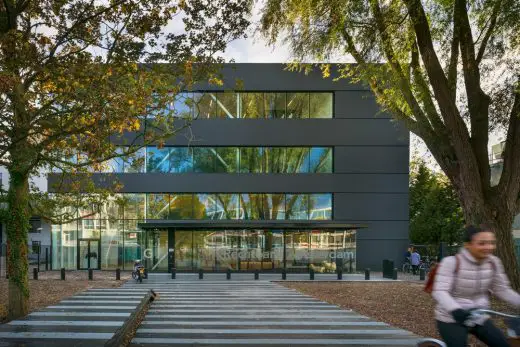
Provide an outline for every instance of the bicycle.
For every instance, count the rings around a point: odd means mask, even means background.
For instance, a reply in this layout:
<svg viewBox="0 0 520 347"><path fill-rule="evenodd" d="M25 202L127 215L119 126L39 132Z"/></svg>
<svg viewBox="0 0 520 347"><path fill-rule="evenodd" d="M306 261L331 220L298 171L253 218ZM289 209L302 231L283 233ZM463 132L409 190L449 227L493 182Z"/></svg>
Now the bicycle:
<svg viewBox="0 0 520 347"><path fill-rule="evenodd" d="M474 326L476 321L483 315L493 315L505 318L507 319L505 321L507 326L507 334L509 345L513 347L520 347L520 316L512 315L497 311L486 309L477 309L471 311L471 316L464 324L470 327ZM416 346L419 347L446 347L445 343L439 340L431 338L426 338L419 341Z"/></svg>
<svg viewBox="0 0 520 347"><path fill-rule="evenodd" d="M143 278L146 278L145 267L140 262L140 260L136 260L134 263L134 269L132 272L132 278L136 280L137 282L142 283Z"/></svg>
<svg viewBox="0 0 520 347"><path fill-rule="evenodd" d="M408 261L410 260L406 261L405 261L402 266L402 272L405 273L411 273L412 269L411 263Z"/></svg>

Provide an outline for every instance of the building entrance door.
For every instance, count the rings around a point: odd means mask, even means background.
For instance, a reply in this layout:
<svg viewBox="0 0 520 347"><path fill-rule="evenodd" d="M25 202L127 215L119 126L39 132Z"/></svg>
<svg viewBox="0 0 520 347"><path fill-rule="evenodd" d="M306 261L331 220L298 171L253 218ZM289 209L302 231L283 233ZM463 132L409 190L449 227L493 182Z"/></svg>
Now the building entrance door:
<svg viewBox="0 0 520 347"><path fill-rule="evenodd" d="M167 272L168 270L169 253L168 244L168 229L147 229L144 234L144 242L143 261L146 268L149 272Z"/></svg>
<svg viewBox="0 0 520 347"><path fill-rule="evenodd" d="M100 239L78 239L78 250L77 267L79 270L94 269L100 269L100 255L101 251L100 248Z"/></svg>

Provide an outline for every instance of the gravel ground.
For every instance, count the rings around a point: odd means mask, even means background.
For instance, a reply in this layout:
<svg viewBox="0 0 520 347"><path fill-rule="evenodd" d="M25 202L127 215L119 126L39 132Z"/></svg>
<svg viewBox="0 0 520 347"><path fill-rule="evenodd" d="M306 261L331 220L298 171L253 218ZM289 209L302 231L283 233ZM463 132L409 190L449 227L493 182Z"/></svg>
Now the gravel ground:
<svg viewBox="0 0 520 347"><path fill-rule="evenodd" d="M130 272L121 272L121 281L115 281L115 272L111 271L94 271L94 281L88 281L88 271L67 271L65 281L60 281L60 271L39 272L39 280L29 280L29 288L30 292L29 303L29 312L34 311L59 302L63 299L90 288L109 288L118 287L132 276ZM8 291L8 281L4 277L0 281L0 323L4 323L7 319Z"/></svg>
<svg viewBox="0 0 520 347"><path fill-rule="evenodd" d="M435 325L434 312L434 302L430 295L423 291L424 283L420 282L377 282L367 283L361 282L323 283L317 283L278 282L288 287L296 289L303 293L347 309L351 309L359 313L400 328L408 330L419 335L439 338ZM515 312L506 305L493 300L492 308L507 312ZM498 321L499 326L504 327L503 322ZM474 345L475 341L471 340L470 345Z"/></svg>

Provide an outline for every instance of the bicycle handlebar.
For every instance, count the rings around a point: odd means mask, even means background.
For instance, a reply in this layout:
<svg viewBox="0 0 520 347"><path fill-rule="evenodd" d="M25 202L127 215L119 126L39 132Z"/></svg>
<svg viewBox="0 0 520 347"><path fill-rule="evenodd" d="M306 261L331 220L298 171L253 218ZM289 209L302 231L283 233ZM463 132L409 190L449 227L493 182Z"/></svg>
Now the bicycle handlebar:
<svg viewBox="0 0 520 347"><path fill-rule="evenodd" d="M502 312L486 309L474 309L476 310L472 310L471 313L482 314L490 314L507 318L520 318L520 316L508 314Z"/></svg>

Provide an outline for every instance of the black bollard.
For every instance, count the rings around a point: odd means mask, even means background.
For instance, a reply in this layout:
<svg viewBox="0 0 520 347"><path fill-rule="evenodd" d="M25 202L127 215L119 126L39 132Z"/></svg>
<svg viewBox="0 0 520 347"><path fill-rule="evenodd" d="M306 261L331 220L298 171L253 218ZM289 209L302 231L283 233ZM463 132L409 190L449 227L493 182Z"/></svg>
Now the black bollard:
<svg viewBox="0 0 520 347"><path fill-rule="evenodd" d="M257 270L259 269L255 270L254 277L255 280L258 280L259 278L259 270Z"/></svg>
<svg viewBox="0 0 520 347"><path fill-rule="evenodd" d="M311 268L309 273L310 275L310 280L314 280L315 274L314 269Z"/></svg>
<svg viewBox="0 0 520 347"><path fill-rule="evenodd" d="M397 280L398 276L397 274L398 274L397 268L394 268L393 270L393 274L392 278L393 280Z"/></svg>
<svg viewBox="0 0 520 347"><path fill-rule="evenodd" d="M39 273L40 270L40 257L41 249L42 248L38 247L37 260L37 267Z"/></svg>
<svg viewBox="0 0 520 347"><path fill-rule="evenodd" d="M351 273L352 275L353 271L353 257L351 254L349 257L349 273Z"/></svg>
<svg viewBox="0 0 520 347"><path fill-rule="evenodd" d="M342 280L342 269L338 269L337 274L337 278L338 280Z"/></svg>
<svg viewBox="0 0 520 347"><path fill-rule="evenodd" d="M365 270L365 280L370 280L370 269L368 268L366 269Z"/></svg>
<svg viewBox="0 0 520 347"><path fill-rule="evenodd" d="M203 268L199 269L199 279L203 279L203 269L201 269Z"/></svg>
<svg viewBox="0 0 520 347"><path fill-rule="evenodd" d="M34 280L38 280L38 270L37 268L33 268L33 278Z"/></svg>
<svg viewBox="0 0 520 347"><path fill-rule="evenodd" d="M48 265L49 265L48 259L49 254L49 250L47 247L45 250L45 271L48 271L49 267Z"/></svg>
<svg viewBox="0 0 520 347"><path fill-rule="evenodd" d="M93 269L88 269L88 278L89 280L93 280Z"/></svg>
<svg viewBox="0 0 520 347"><path fill-rule="evenodd" d="M231 279L231 269L228 268L226 272L226 279L229 280Z"/></svg>
<svg viewBox="0 0 520 347"><path fill-rule="evenodd" d="M172 279L176 279L176 268L172 268L171 277Z"/></svg>
<svg viewBox="0 0 520 347"><path fill-rule="evenodd" d="M425 271L424 269L420 269L420 280L423 281L425 280Z"/></svg>
<svg viewBox="0 0 520 347"><path fill-rule="evenodd" d="M118 267L116 270L116 280L118 280L119 282L120 278L120 270Z"/></svg>
<svg viewBox="0 0 520 347"><path fill-rule="evenodd" d="M63 268L61 268L61 280L65 280L65 269Z"/></svg>
<svg viewBox="0 0 520 347"><path fill-rule="evenodd" d="M287 274L286 269L283 269L282 272L282 280L286 280L287 276Z"/></svg>

